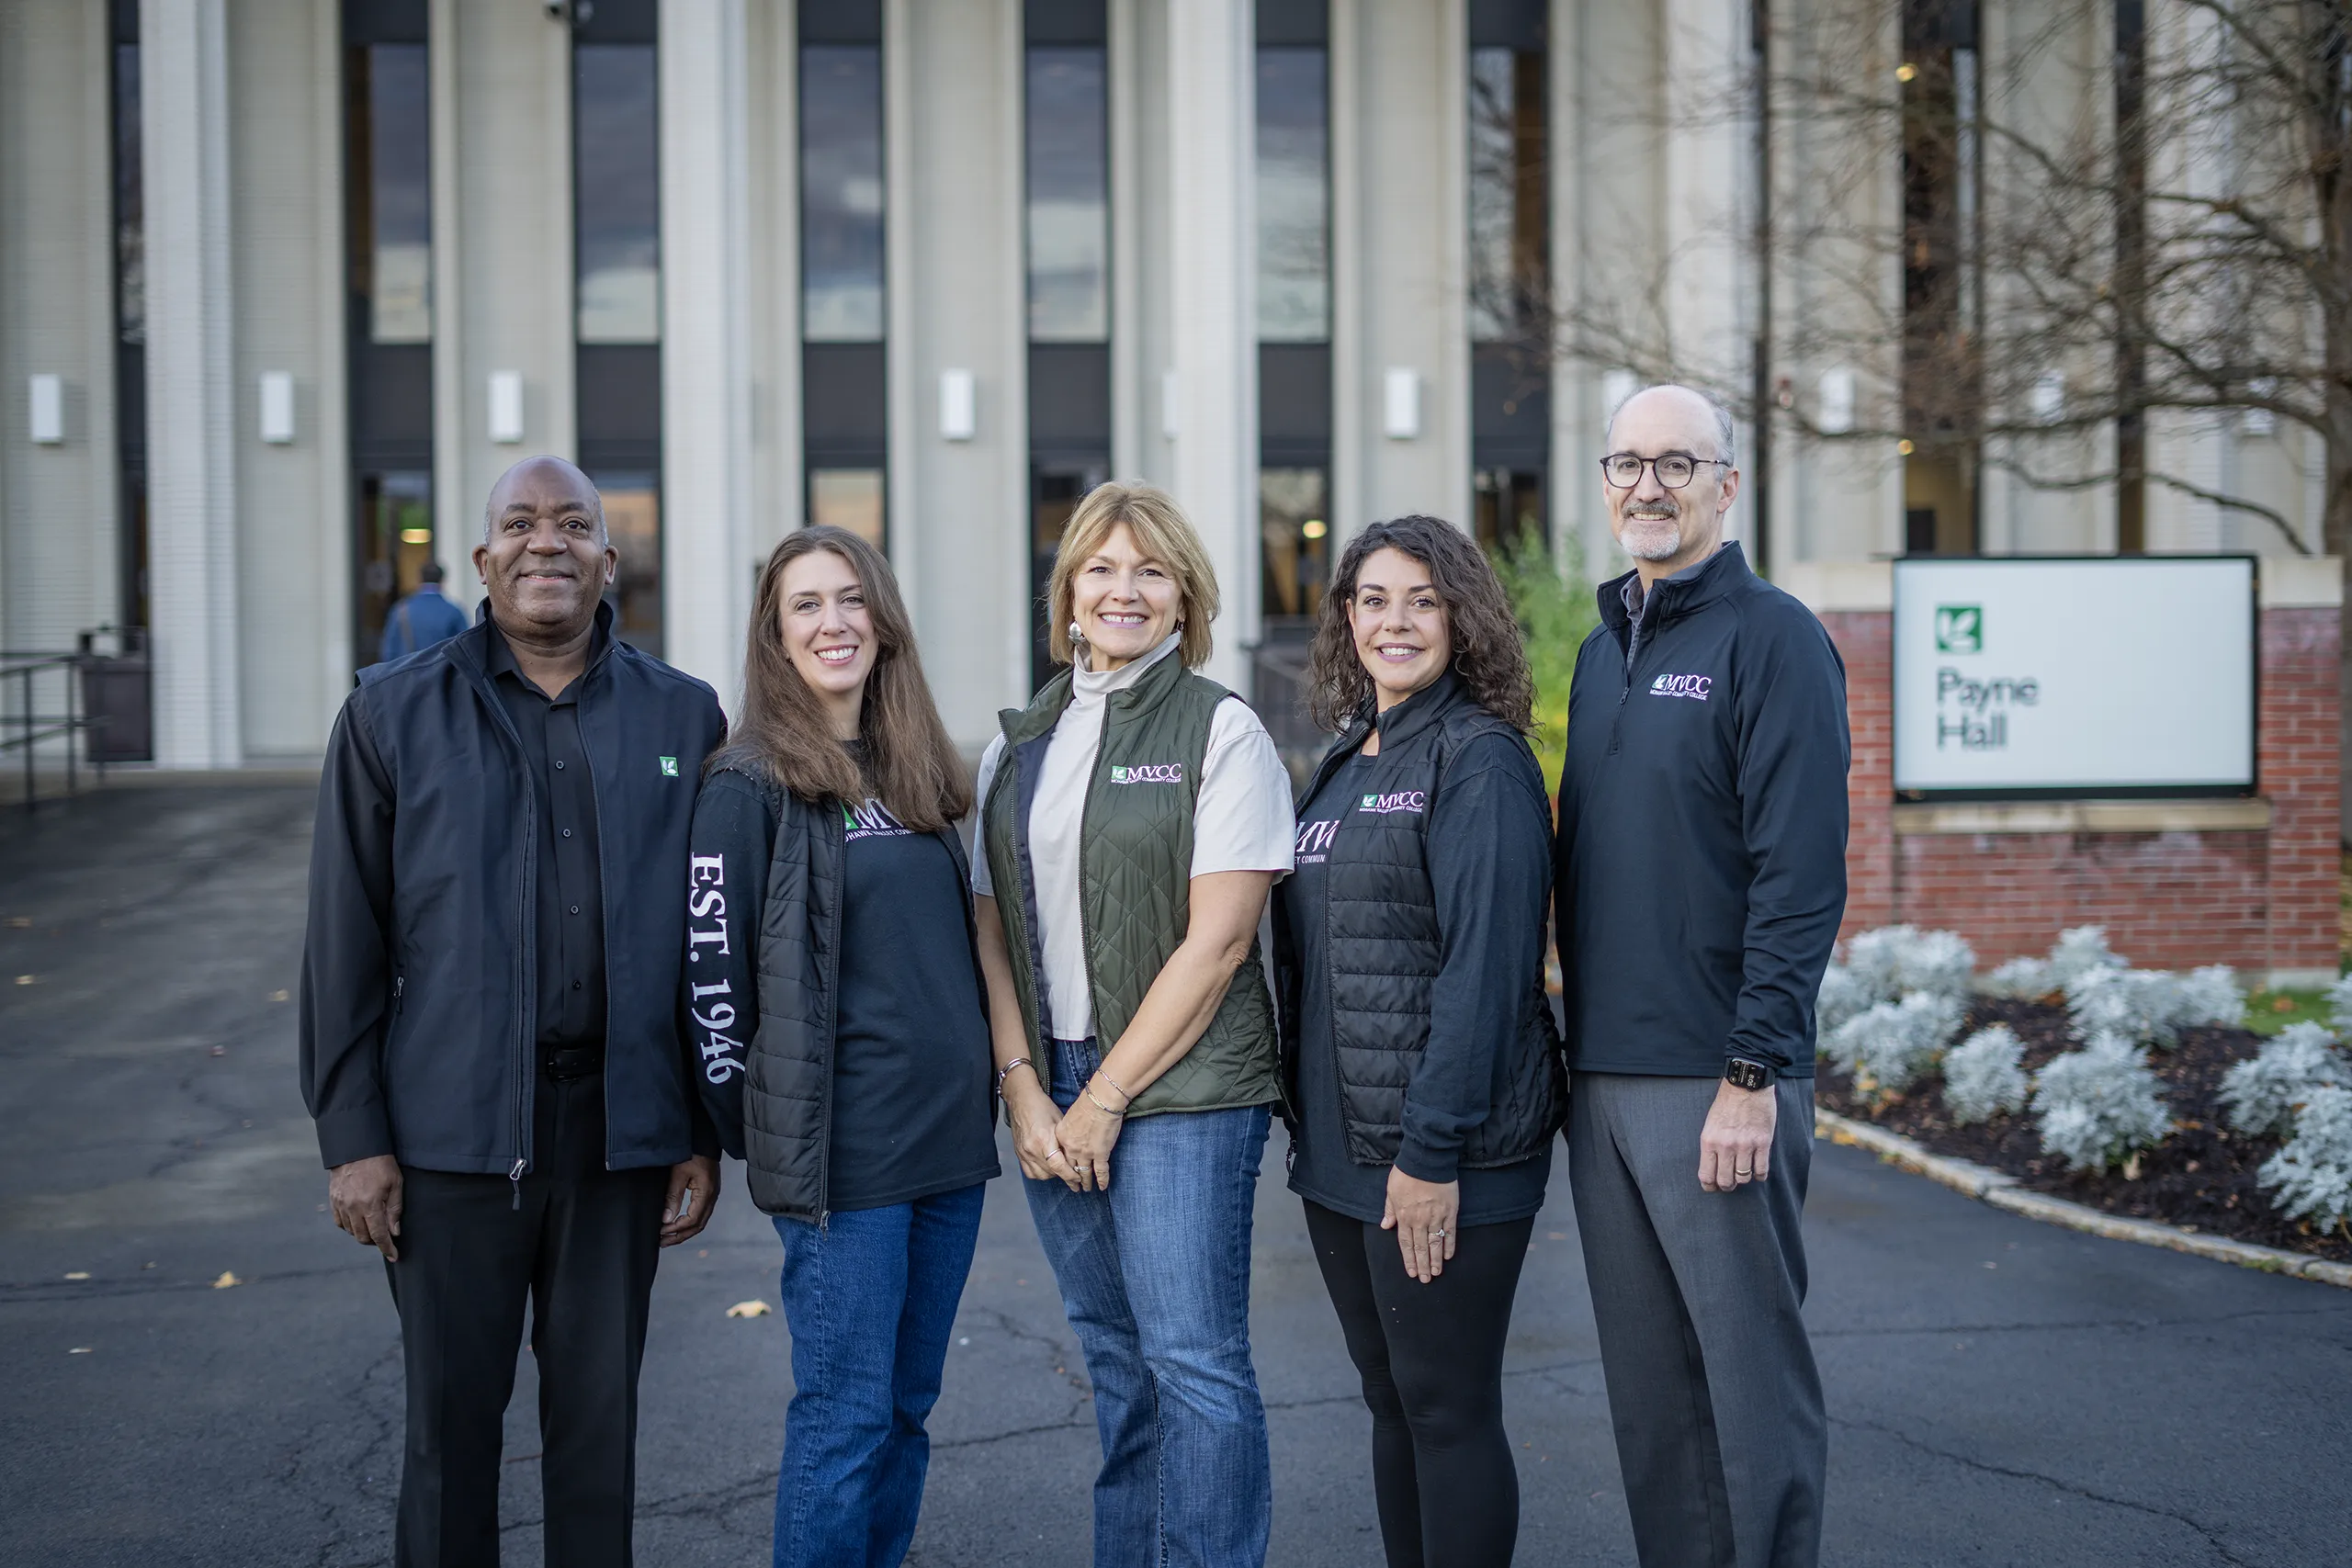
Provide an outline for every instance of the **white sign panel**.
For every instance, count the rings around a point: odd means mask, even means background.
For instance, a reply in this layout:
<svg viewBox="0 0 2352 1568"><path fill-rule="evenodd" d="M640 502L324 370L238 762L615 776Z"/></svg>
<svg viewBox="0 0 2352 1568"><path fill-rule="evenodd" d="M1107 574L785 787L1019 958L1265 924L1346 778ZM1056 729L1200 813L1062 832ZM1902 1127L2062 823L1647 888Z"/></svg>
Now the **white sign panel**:
<svg viewBox="0 0 2352 1568"><path fill-rule="evenodd" d="M2249 557L2068 559L1902 559L1894 564L1894 783L1898 795L1963 791L1987 795L2006 794L2250 790L2255 767L2255 563Z"/></svg>

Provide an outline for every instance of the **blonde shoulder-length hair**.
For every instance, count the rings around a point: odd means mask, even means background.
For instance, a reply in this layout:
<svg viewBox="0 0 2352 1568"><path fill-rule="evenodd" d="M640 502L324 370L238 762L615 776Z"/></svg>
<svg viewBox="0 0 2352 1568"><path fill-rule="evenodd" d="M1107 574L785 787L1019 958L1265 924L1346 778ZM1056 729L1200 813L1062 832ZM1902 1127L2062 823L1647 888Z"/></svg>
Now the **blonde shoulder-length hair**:
<svg viewBox="0 0 2352 1568"><path fill-rule="evenodd" d="M1213 648L1211 624L1220 609L1217 581L1206 548L1181 506L1162 490L1139 482L1110 481L1096 487L1082 499L1065 527L1047 586L1049 656L1057 663L1071 664L1075 656L1069 634L1074 619L1074 578L1081 566L1099 552L1118 525L1127 525L1141 554L1170 570L1179 591L1178 615L1182 635L1178 654L1185 668L1197 668L1210 658Z"/></svg>

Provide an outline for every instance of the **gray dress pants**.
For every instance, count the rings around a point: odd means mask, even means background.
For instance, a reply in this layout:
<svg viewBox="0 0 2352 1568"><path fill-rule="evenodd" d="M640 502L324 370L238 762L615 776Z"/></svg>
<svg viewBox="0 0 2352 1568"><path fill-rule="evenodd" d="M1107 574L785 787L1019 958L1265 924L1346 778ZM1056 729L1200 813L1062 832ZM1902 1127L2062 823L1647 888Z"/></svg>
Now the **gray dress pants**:
<svg viewBox="0 0 2352 1568"><path fill-rule="evenodd" d="M1769 1179L1725 1193L1706 1192L1697 1177L1702 1130L1719 1087L1714 1079L1576 1073L1566 1134L1572 1190L1595 1312L1612 1421L1640 1562L1646 1568L1811 1568L1817 1562L1827 1443L1820 1381L1800 1312L1808 1280L1801 1228L1814 1123L1811 1081L1782 1080Z"/></svg>

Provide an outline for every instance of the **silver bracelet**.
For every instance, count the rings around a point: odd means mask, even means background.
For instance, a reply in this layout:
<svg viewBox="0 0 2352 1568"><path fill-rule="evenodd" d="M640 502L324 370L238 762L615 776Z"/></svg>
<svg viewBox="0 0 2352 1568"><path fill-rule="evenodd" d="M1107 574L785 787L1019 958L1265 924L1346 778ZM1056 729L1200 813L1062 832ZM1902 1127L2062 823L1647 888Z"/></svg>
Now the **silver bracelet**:
<svg viewBox="0 0 2352 1568"><path fill-rule="evenodd" d="M1034 1066L1026 1056L1016 1056L1005 1064L995 1075L994 1092L1001 1098L1004 1083L1010 1073L1017 1067L1029 1066L1035 1072Z"/></svg>
<svg viewBox="0 0 2352 1568"><path fill-rule="evenodd" d="M1103 1113L1123 1121L1125 1115L1125 1111L1114 1111L1102 1103L1093 1093L1090 1083L1082 1087L1082 1092L1087 1100Z"/></svg>

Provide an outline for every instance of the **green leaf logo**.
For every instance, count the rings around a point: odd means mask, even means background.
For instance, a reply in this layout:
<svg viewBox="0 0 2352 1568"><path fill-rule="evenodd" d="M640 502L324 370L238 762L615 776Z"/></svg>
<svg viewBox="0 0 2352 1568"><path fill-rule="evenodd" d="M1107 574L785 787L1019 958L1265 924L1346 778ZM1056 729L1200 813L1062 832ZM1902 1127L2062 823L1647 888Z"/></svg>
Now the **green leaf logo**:
<svg viewBox="0 0 2352 1568"><path fill-rule="evenodd" d="M1972 604L1938 605L1935 613L1934 634L1938 652L1949 654L1974 654L1983 652L1984 629L1982 606Z"/></svg>
<svg viewBox="0 0 2352 1568"><path fill-rule="evenodd" d="M679 777L678 761L676 757L664 755L658 758L662 775L668 777Z"/></svg>

